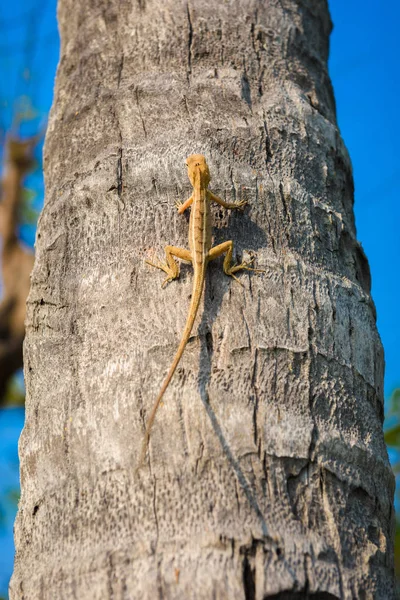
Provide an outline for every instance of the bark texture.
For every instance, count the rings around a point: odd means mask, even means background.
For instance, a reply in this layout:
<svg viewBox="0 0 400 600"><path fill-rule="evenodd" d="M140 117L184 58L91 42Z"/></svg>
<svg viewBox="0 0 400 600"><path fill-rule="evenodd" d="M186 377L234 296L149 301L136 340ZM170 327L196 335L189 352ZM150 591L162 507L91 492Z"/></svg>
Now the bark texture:
<svg viewBox="0 0 400 600"><path fill-rule="evenodd" d="M60 1L61 59L45 149L46 199L37 234L37 255L29 299L25 359L28 413L20 444L22 495L15 531L17 553L10 599L239 599L393 599L393 480L383 439L383 353L375 322L368 265L354 232L352 168L336 124L334 102L326 65L331 24L325 0L202 0ZM224 198L250 200L244 215L215 208L215 242L234 239L239 257L253 251L264 275L241 275L244 289L223 274L220 261L210 265L203 307L191 340L153 427L148 462L135 474L146 419L179 342L189 304L192 280L191 268L183 266L181 279L160 290L163 276L143 263L167 244L187 247L188 222L177 214L173 201L191 195L184 160L191 153L204 153L210 166L212 191Z"/></svg>

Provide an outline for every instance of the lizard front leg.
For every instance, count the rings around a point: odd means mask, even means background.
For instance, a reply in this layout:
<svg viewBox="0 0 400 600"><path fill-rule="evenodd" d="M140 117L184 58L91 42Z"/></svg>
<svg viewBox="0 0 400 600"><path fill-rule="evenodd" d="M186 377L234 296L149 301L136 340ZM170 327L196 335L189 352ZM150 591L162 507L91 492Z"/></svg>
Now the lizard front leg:
<svg viewBox="0 0 400 600"><path fill-rule="evenodd" d="M233 203L227 202L223 200L214 194L209 190L207 192L210 201L216 202L225 208L230 209L239 209L244 207L244 206L249 203L245 200L242 200L238 202Z"/></svg>
<svg viewBox="0 0 400 600"><path fill-rule="evenodd" d="M190 262L192 262L192 256L189 250L169 245L165 247L166 263L162 263L159 261L155 263L149 260L144 261L148 264L156 268L163 270L167 274L167 278L162 282L162 288L167 283L172 280L179 277L179 267L178 263L174 260L174 256L183 260Z"/></svg>
<svg viewBox="0 0 400 600"><path fill-rule="evenodd" d="M232 265L233 246L233 242L232 240L221 243L221 244L210 249L208 255L208 260L210 261L215 259L225 253L226 255L224 260L223 267L224 273L232 277L241 285L243 285L240 280L233 274L240 270L248 270L258 272L264 272L261 270L255 269L249 266L253 263L254 259L253 257L250 261L244 261L237 265Z"/></svg>
<svg viewBox="0 0 400 600"><path fill-rule="evenodd" d="M183 203L179 201L177 201L176 200L175 205L178 210L178 214L182 214L186 209L190 207L193 202L193 194L190 198Z"/></svg>

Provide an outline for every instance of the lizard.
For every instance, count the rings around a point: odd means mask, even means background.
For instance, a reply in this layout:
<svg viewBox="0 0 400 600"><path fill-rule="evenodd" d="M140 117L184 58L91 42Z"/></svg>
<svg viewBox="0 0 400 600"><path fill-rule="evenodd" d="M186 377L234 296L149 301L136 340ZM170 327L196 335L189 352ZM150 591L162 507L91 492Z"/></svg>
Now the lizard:
<svg viewBox="0 0 400 600"><path fill-rule="evenodd" d="M211 220L211 202L215 202L227 209L240 209L247 204L246 200L232 203L224 201L209 190L210 176L209 170L205 157L200 154L192 154L186 160L188 171L188 176L193 188L192 194L184 203L177 201L178 214L182 214L191 206L191 211L189 225L189 250L169 245L165 247L166 263L147 261L144 262L165 272L167 276L162 284L162 288L169 282L179 277L179 267L174 257L192 263L194 274L191 300L186 322L181 340L167 375L152 409L147 422L138 468L139 469L146 455L152 426L154 422L157 410L182 356L192 331L203 291L207 266L209 262L224 254L223 270L225 274L229 275L242 285L235 273L241 270L262 271L250 267L254 259L232 265L233 241L226 241L214 247L212 245Z"/></svg>

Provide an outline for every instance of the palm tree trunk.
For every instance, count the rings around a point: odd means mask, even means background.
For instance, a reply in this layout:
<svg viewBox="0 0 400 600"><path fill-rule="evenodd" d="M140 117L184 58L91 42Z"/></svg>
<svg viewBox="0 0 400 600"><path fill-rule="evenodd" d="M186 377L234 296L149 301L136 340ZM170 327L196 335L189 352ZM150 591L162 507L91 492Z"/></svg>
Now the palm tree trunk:
<svg viewBox="0 0 400 600"><path fill-rule="evenodd" d="M246 0L183 2L179 0L98 1L94 3L60 0L61 59L45 150L46 200L38 229L37 254L29 299L25 364L27 391L26 425L20 442L22 495L15 531L17 553L10 599L200 599L393 598L393 480L383 439L383 353L375 322L368 265L354 232L352 166L336 125L334 102L326 65L331 24L325 1L285 0ZM191 190L183 161L190 153L204 153L210 166L212 192L228 200L248 199L244 214L215 209L215 243L233 238L239 260L252 251L265 274L241 274L243 288L223 274L220 261L210 264L203 304L191 339L152 429L148 461L135 473L146 420L178 345L190 300L193 270L183 265L181 279L161 289L162 275L143 263L169 244L187 248L188 221L177 214L173 201L188 199Z"/></svg>

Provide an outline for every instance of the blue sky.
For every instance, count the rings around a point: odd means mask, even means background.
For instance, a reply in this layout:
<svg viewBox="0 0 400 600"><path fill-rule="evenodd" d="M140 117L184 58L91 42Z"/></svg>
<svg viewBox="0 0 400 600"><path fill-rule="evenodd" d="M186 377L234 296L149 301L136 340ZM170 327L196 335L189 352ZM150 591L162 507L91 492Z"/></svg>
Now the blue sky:
<svg viewBox="0 0 400 600"><path fill-rule="evenodd" d="M0 410L0 532L0 596L5 596L10 576L12 571L14 547L13 546L13 524L17 506L16 501L19 489L19 481L17 443L18 438L23 425L24 417L24 412L23 408L12 408L5 410Z"/></svg>
<svg viewBox="0 0 400 600"><path fill-rule="evenodd" d="M399 317L400 287L399 273L400 261L400 169L397 161L399 156L398 143L400 131L398 112L400 86L399 75L399 58L398 25L400 17L400 3L390 0L379 3L374 0L331 0L330 7L334 28L331 38L331 50L329 66L335 93L339 126L352 160L355 184L355 206L357 233L369 260L372 277L372 295L377 308L378 328L384 345L386 366L385 389L386 398L400 383L400 371L399 367L400 321Z"/></svg>
<svg viewBox="0 0 400 600"><path fill-rule="evenodd" d="M331 38L330 72L335 92L339 126L352 160L355 180L355 207L358 238L362 243L368 257L372 275L372 294L377 307L378 325L385 349L386 365L385 393L387 397L400 382L399 358L400 322L397 303L400 299L399 269L400 263L400 238L399 169L396 158L399 154L397 147L400 131L397 107L399 103L398 26L400 19L400 5L394 0L378 3L374 0L330 0L330 7L334 28ZM58 54L58 40L55 16L55 0L17 0L13 3L3 3L0 9L0 134L11 125L15 97L28 96L38 115L24 125L23 134L33 133L43 124L51 103L54 77ZM18 480L17 467L17 438L23 422L23 412L20 408L0 412L0 596L6 594L7 582L12 569L13 554L12 535L13 491ZM43 200L43 184L39 171L28 178L27 185L35 190L34 206L39 209ZM22 229L22 237L32 245L34 237L34 228L27 226ZM1 520L2 510L6 517L6 526ZM37 157L40 163L40 147Z"/></svg>

